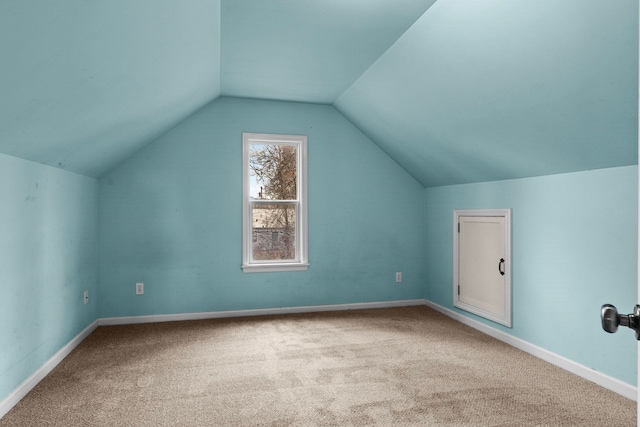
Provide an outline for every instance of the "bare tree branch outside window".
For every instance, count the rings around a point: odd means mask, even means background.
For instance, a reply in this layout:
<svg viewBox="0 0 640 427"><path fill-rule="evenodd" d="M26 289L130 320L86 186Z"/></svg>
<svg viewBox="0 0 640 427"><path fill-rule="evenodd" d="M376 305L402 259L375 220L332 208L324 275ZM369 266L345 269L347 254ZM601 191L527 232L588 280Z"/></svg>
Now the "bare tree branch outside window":
<svg viewBox="0 0 640 427"><path fill-rule="evenodd" d="M291 260L296 259L296 209L295 204L281 203L275 201L297 201L297 151L295 146L275 144L252 144L250 148L250 174L259 188L256 200L273 200L275 203L257 203L253 205L252 220L252 242L253 258L257 260Z"/></svg>

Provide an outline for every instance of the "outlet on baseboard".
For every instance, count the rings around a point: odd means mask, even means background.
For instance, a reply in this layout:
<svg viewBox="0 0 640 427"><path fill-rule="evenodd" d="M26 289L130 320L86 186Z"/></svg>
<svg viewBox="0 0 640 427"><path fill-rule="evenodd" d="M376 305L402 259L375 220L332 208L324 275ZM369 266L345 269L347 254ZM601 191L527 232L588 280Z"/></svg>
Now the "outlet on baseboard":
<svg viewBox="0 0 640 427"><path fill-rule="evenodd" d="M400 272L396 272L396 282L398 283L402 282L402 273Z"/></svg>
<svg viewBox="0 0 640 427"><path fill-rule="evenodd" d="M84 292L84 305L87 305L89 301L89 292L90 291L86 290Z"/></svg>
<svg viewBox="0 0 640 427"><path fill-rule="evenodd" d="M135 287L136 293L136 295L140 295L144 294L144 283L136 283L136 289Z"/></svg>

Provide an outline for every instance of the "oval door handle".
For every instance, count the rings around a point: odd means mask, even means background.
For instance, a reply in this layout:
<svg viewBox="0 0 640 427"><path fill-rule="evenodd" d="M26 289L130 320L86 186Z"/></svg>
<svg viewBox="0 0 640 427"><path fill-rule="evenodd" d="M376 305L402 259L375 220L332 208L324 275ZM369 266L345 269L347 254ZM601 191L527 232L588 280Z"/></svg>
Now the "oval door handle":
<svg viewBox="0 0 640 427"><path fill-rule="evenodd" d="M505 259L503 258L501 258L499 263L498 266L498 270L501 275L505 275L504 264L505 266Z"/></svg>
<svg viewBox="0 0 640 427"><path fill-rule="evenodd" d="M606 332L613 333L617 331L620 324L621 319L619 315L616 307L610 304L604 304L601 309L601 321L602 327Z"/></svg>

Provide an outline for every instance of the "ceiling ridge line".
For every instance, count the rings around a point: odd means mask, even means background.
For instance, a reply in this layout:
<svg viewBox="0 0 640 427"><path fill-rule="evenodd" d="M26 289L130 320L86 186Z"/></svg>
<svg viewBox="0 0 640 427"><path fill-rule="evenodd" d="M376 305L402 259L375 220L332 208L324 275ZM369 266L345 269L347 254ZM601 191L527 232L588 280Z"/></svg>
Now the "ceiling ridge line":
<svg viewBox="0 0 640 427"><path fill-rule="evenodd" d="M396 45L406 34L410 29L414 27L416 23L420 20L430 11L433 6L438 0L434 0L434 2L419 16L386 48L375 60L346 87L334 100L330 105L335 106L337 101L356 84L357 81L379 62L382 57L386 55L388 51Z"/></svg>

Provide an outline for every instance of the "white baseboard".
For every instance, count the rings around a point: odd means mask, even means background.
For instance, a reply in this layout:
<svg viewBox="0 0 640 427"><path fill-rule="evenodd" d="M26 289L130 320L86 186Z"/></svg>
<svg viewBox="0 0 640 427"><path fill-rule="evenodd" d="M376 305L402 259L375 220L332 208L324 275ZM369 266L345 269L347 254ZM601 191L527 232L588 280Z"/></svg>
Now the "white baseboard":
<svg viewBox="0 0 640 427"><path fill-rule="evenodd" d="M0 419L5 415L47 375L88 336L98 327L98 320L93 322L72 339L49 359L37 370L2 401L0 403Z"/></svg>
<svg viewBox="0 0 640 427"><path fill-rule="evenodd" d="M637 388L631 385L614 378L571 360L501 331L451 310L429 301L425 300L425 304L429 307L451 318L512 346L572 373L634 401L637 401Z"/></svg>
<svg viewBox="0 0 640 427"><path fill-rule="evenodd" d="M380 302L310 306L289 307L266 309L242 310L208 312L175 314L104 318L98 319L99 325L104 326L135 324L177 321L240 317L246 317L287 314L353 310L384 308L425 305L425 300L420 299L416 300L407 300Z"/></svg>

